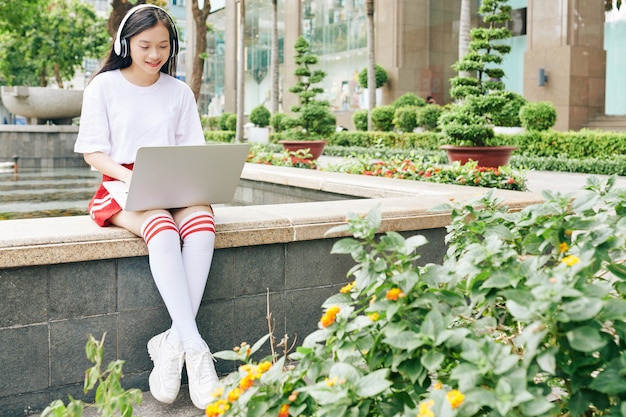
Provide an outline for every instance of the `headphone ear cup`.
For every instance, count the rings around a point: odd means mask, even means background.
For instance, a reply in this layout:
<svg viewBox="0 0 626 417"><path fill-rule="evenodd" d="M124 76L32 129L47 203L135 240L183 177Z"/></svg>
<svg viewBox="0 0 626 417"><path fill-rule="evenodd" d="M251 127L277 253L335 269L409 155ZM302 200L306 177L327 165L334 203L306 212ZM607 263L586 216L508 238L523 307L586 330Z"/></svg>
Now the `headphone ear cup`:
<svg viewBox="0 0 626 417"><path fill-rule="evenodd" d="M120 40L120 52L119 56L123 58L127 57L128 55L128 49L127 40L124 38Z"/></svg>

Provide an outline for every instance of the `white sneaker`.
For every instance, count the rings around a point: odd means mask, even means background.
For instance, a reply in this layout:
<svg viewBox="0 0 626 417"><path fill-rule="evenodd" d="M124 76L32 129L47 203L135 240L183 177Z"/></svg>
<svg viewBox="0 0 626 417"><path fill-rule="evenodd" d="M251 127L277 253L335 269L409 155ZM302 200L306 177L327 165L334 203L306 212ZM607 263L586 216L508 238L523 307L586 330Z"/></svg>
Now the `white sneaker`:
<svg viewBox="0 0 626 417"><path fill-rule="evenodd" d="M149 377L150 392L155 399L164 403L173 403L177 397L180 389L182 368L185 355L181 345L177 347L170 345L166 340L171 330L167 331L155 336L149 341L147 346L150 357L154 363L154 367Z"/></svg>
<svg viewBox="0 0 626 417"><path fill-rule="evenodd" d="M189 391L191 399L194 405L201 410L205 410L208 405L213 399L212 394L219 383L219 379L214 366L214 359L207 346L206 350L187 352L185 358L189 384Z"/></svg>

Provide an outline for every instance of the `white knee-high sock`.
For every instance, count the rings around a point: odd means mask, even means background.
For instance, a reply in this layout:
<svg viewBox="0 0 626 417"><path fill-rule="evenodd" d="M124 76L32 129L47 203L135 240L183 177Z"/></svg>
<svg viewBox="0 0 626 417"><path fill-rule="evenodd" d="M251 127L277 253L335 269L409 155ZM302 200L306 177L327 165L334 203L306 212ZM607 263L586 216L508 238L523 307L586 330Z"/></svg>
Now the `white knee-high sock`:
<svg viewBox="0 0 626 417"><path fill-rule="evenodd" d="M195 312L192 306L188 287L186 283L185 269L183 265L178 227L172 218L163 214L158 214L146 219L141 228L141 233L148 247L150 268L156 285L170 315L176 334L169 342L173 343L188 340L202 341L195 320Z"/></svg>
<svg viewBox="0 0 626 417"><path fill-rule="evenodd" d="M212 261L214 251L215 233L214 217L210 212L204 211L198 211L186 217L180 224L180 235L183 241L182 252L182 257L187 279L188 288L192 305L195 313L197 314L201 303Z"/></svg>

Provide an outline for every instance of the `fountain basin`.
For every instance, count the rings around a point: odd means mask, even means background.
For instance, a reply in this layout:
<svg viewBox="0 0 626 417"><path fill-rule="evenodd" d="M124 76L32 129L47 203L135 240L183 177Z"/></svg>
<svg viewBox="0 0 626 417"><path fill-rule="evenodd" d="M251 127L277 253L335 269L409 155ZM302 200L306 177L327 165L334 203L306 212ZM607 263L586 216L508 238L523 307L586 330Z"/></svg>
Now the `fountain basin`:
<svg viewBox="0 0 626 417"><path fill-rule="evenodd" d="M30 124L42 124L49 121L55 124L71 124L72 118L80 116L82 102L83 90L63 89L59 89L43 87L23 86L3 86L0 90L3 104L11 113L28 118Z"/></svg>

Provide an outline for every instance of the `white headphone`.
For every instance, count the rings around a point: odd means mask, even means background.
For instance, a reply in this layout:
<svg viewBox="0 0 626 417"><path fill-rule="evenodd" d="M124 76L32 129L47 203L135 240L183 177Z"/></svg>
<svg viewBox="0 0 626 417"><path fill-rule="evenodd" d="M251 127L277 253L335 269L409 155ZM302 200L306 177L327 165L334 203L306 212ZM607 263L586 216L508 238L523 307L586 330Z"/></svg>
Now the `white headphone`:
<svg viewBox="0 0 626 417"><path fill-rule="evenodd" d="M140 4L129 10L122 20L118 28L116 39L114 40L113 49L117 55L123 58L127 57L129 54L129 47L127 39L121 36L125 24L130 16L138 10L150 7L163 11L168 17L175 37L170 38L171 54L171 58L177 55L179 47L178 42L178 33L174 22L170 15L161 7L151 4Z"/></svg>

